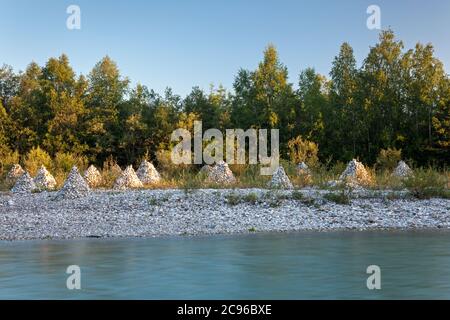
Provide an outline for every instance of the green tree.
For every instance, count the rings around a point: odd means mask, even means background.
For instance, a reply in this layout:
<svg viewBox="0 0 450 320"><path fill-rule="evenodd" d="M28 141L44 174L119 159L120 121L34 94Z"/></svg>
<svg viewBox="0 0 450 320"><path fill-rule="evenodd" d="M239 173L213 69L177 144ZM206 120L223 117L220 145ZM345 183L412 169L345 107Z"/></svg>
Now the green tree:
<svg viewBox="0 0 450 320"><path fill-rule="evenodd" d="M255 97L254 103L258 106L257 114L252 115L257 117L259 127L264 128L277 128L280 123L279 114L279 99L290 87L287 81L288 75L287 68L279 61L278 54L275 47L273 45L269 45L264 52L264 57L263 61L259 63L257 70L253 74L253 78Z"/></svg>
<svg viewBox="0 0 450 320"><path fill-rule="evenodd" d="M125 95L128 90L129 80L121 76L117 64L107 56L94 66L88 77L89 83L85 100L87 111L85 140L89 146L89 152L91 156L97 159L97 162L103 162L109 154L116 156L119 136L121 131L119 116L120 105L124 102Z"/></svg>
<svg viewBox="0 0 450 320"><path fill-rule="evenodd" d="M400 129L402 114L401 101L403 89L401 78L401 64L403 43L395 39L394 33L390 30L381 32L379 42L375 46L371 48L368 56L363 63L361 89L363 92L363 97L362 102L366 116L365 143L367 150L364 158L372 163L375 159L377 150L390 147L401 146L402 137L396 134Z"/></svg>
<svg viewBox="0 0 450 320"><path fill-rule="evenodd" d="M122 105L119 115L121 126L125 130L122 130L120 135L118 160L128 163L133 163L148 151L148 146L146 142L148 131L148 126L145 122L145 112L149 105L150 93L147 87L139 84L131 90L129 99L124 103Z"/></svg>
<svg viewBox="0 0 450 320"><path fill-rule="evenodd" d="M357 148L360 137L361 120L362 116L359 106L356 102L356 98L358 86L358 71L352 47L347 43L343 43L340 49L339 55L334 58L330 74L331 78L330 103L330 111L327 117L326 122L327 139L328 143L327 147L330 154L337 151L341 154L336 159L347 160L358 156Z"/></svg>
<svg viewBox="0 0 450 320"><path fill-rule="evenodd" d="M24 73L20 76L19 83L16 95L10 99L8 110L13 126L11 134L11 144L14 150L18 150L20 154L24 154L29 151L32 147L42 142L42 138L46 131L46 124L51 115L47 107L43 102L43 97L40 84L40 78L42 74L42 69L34 62L29 65Z"/></svg>
<svg viewBox="0 0 450 320"><path fill-rule="evenodd" d="M317 74L313 68L308 68L301 72L299 78L299 86L298 95L301 103L300 108L297 112L297 123L299 127L299 133L304 136L307 140L311 140L321 144L324 136L324 113L326 110L328 102L327 93L327 89L328 85L325 77L319 74Z"/></svg>
<svg viewBox="0 0 450 320"><path fill-rule="evenodd" d="M82 144L79 131L83 124L83 118L86 112L85 109L83 99L87 86L87 82L84 77L80 77L77 81L75 73L69 64L69 60L65 54L57 59L53 58L49 59L42 71L42 75L40 81L40 87L43 94L43 103L50 112L50 116L46 125L46 131L44 135L43 146L53 155L59 152L82 153L88 148Z"/></svg>

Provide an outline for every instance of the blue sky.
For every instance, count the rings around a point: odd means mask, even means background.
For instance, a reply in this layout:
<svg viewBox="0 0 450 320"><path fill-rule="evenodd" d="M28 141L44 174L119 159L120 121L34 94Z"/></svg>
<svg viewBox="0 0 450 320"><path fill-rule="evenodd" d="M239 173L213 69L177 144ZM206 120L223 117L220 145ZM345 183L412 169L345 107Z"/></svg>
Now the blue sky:
<svg viewBox="0 0 450 320"><path fill-rule="evenodd" d="M117 62L122 74L130 78L133 83L139 82L161 93L168 86L172 87L175 93L185 96L195 84L207 90L211 84L221 84L230 90L238 68L254 69L262 57L262 53L267 44L272 43L277 47L281 60L288 68L291 82L296 83L301 70L310 66L315 67L318 72L328 75L333 58L337 53L342 42L347 41L353 46L357 60L361 62L367 54L370 46L376 43L379 33L366 27L367 7L372 4L380 5L382 28L391 27L408 48L413 47L416 42L434 43L437 57L444 62L447 72L450 67L450 0L398 0L394 1L362 0L280 0L276 1L260 0L127 0L39 0L0 0L0 64L10 64L17 70L23 70L31 60L42 65L50 57L66 53L69 57L73 68L79 73L87 74L94 64L107 54ZM66 28L67 8L71 3L81 7L81 30L70 30Z"/></svg>

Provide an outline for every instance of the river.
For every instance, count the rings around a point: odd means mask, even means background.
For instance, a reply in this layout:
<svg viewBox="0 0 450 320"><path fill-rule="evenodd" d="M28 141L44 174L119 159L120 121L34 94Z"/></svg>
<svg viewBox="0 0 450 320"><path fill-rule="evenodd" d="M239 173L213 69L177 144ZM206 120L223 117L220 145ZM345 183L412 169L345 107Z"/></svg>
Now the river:
<svg viewBox="0 0 450 320"><path fill-rule="evenodd" d="M425 231L417 232L315 232L188 237L175 237L140 239L97 239L0 242L0 299L407 299L450 299L450 232ZM369 290L365 284L369 275L365 271L370 264L380 266L381 290ZM68 265L80 266L81 290L68 290L66 285Z"/></svg>

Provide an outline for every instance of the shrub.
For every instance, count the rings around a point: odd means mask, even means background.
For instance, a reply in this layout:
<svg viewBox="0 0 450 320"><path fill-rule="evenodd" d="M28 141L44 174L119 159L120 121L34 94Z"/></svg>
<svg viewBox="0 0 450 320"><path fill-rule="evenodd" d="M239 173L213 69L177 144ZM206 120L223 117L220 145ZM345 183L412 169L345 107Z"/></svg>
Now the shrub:
<svg viewBox="0 0 450 320"><path fill-rule="evenodd" d="M414 171L414 175L409 176L405 179L403 181L404 186L412 193L412 195L419 199L427 199L435 197L440 198L450 198L450 191L447 187L448 181L446 175L442 174L436 170L430 167L426 169L417 169Z"/></svg>
<svg viewBox="0 0 450 320"><path fill-rule="evenodd" d="M311 141L303 140L301 136L295 138L288 141L289 156L292 163L297 164L301 162L305 162L309 167L315 167L318 163L318 153L319 149L317 144Z"/></svg>
<svg viewBox="0 0 450 320"><path fill-rule="evenodd" d="M158 170L165 173L168 176L174 176L186 170L193 170L194 166L195 165L189 164L174 164L172 161L171 156L171 152L172 151L168 150L161 149L156 152L156 159L158 166Z"/></svg>
<svg viewBox="0 0 450 320"><path fill-rule="evenodd" d="M377 158L376 163L377 167L382 170L389 170L389 171L393 170L401 159L401 149L389 148L387 149L381 149Z"/></svg>
<svg viewBox="0 0 450 320"><path fill-rule="evenodd" d="M4 179L7 175L7 174L13 165L19 163L19 154L17 151L13 152L8 148L4 146L3 149L0 145L0 190L7 190L12 186L9 182Z"/></svg>
<svg viewBox="0 0 450 320"><path fill-rule="evenodd" d="M62 186L68 174L73 167L73 166L77 166L81 174L87 167L88 162L86 157L82 156L72 153L58 152L55 156L53 163L53 168L52 166L54 176L57 182L58 187Z"/></svg>
<svg viewBox="0 0 450 320"><path fill-rule="evenodd" d="M343 171L344 171L347 165L342 162L338 161L332 166L329 162L328 165L322 164L318 165L312 172L312 184L318 186L322 188L329 188L329 181L333 181L337 180Z"/></svg>
<svg viewBox="0 0 450 320"><path fill-rule="evenodd" d="M80 171L80 172L86 169L87 167L87 158L84 156L80 156L75 154L69 153L58 152L55 156L53 169L56 171L64 172L65 173L69 173L73 166L77 166Z"/></svg>
<svg viewBox="0 0 450 320"><path fill-rule="evenodd" d="M3 178L4 175L6 175L13 165L19 163L19 154L17 151L13 151L6 147L0 147L0 178Z"/></svg>
<svg viewBox="0 0 450 320"><path fill-rule="evenodd" d="M240 165L234 164L235 165L230 165L230 169L238 180L241 187L265 187L271 176L267 176L261 175L260 168L262 167L258 164L244 164Z"/></svg>
<svg viewBox="0 0 450 320"><path fill-rule="evenodd" d="M103 185L109 188L113 186L115 181L119 177L121 173L121 169L118 165L115 159L111 156L110 156L103 162L102 177Z"/></svg>
<svg viewBox="0 0 450 320"><path fill-rule="evenodd" d="M35 176L40 167L40 166L44 165L47 169L52 167L52 160L49 154L38 146L38 147L31 149L26 156L24 163L25 168L29 173L31 176Z"/></svg>

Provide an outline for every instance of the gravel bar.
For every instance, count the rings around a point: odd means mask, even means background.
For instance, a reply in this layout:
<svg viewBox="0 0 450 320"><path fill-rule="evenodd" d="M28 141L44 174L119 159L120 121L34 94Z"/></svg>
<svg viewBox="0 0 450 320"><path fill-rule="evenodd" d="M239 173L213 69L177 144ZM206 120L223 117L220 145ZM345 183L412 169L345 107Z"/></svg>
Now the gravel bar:
<svg viewBox="0 0 450 320"><path fill-rule="evenodd" d="M75 199L59 199L54 192L46 192L27 194L0 193L0 240L57 239L124 237L148 237L174 235L193 235L226 234L260 232L287 232L307 230L325 231L340 230L377 230L396 229L407 230L430 229L450 229L450 199L415 200L404 191L361 191L351 193L352 199L350 205L338 204L324 199L324 195L330 191L311 189L303 189L299 191L280 191L260 189L201 189L192 191L178 190L94 191L83 197Z"/></svg>

